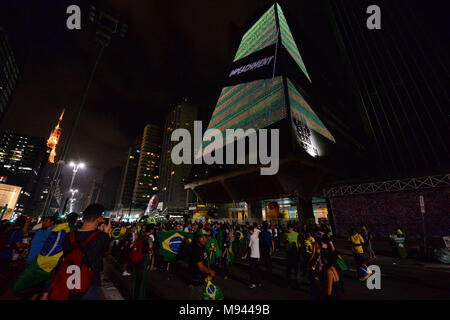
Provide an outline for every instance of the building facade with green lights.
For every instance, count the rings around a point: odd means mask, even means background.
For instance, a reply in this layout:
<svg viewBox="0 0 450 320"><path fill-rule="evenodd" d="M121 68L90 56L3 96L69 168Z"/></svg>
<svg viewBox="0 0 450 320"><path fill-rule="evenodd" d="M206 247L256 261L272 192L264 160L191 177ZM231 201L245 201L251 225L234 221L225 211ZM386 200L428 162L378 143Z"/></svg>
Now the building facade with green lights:
<svg viewBox="0 0 450 320"><path fill-rule="evenodd" d="M293 36L281 7L276 2L244 33L207 128L220 130L224 139L216 142L214 130L205 133L202 145L203 155L223 147L227 147L227 143L235 143L235 139L226 139L227 129L278 129L280 133L280 167L278 173L272 176L260 176L259 165L230 165L210 166L196 170L191 180L184 188L193 191L199 200L205 203L232 203L245 202L249 204L249 218L264 218L266 199L280 199L280 204L285 205L281 200L288 198L293 199L292 212L299 212L298 216L291 214L285 215L289 219L297 217L314 218L312 198L317 195L320 185L330 173L322 161L336 145L336 139L314 110L314 101L310 99L309 89L312 81Z"/></svg>

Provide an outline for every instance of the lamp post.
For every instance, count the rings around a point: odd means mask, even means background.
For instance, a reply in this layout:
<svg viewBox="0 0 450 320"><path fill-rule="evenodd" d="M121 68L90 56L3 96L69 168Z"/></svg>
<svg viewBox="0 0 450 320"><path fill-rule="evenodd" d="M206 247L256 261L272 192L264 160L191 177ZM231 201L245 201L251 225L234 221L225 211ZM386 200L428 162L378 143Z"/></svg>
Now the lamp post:
<svg viewBox="0 0 450 320"><path fill-rule="evenodd" d="M81 114L83 110L92 81L99 62L103 54L104 49L109 46L112 37L117 35L123 38L127 31L128 25L120 21L118 17L115 17L101 10L98 13L96 8L91 5L89 12L89 21L96 27L96 39L100 46L98 53L90 72L73 124L70 130L69 134L64 142L64 147L60 159L57 163L53 178L51 181L49 191L47 195L42 214L45 218L50 207L56 183L58 181L62 168L65 164L67 155L70 148L71 142L76 130Z"/></svg>
<svg viewBox="0 0 450 320"><path fill-rule="evenodd" d="M69 190L72 190L74 180L77 173L80 168L82 168L81 169L85 167L85 164L83 163L76 163L72 162L69 164L72 168L73 167L71 183L70 182Z"/></svg>
<svg viewBox="0 0 450 320"><path fill-rule="evenodd" d="M69 201L70 201L69 211L72 212L73 212L73 203L75 202L75 198L74 197L75 193L79 192L78 191L77 189L73 190L74 189L70 189L70 191L72 195Z"/></svg>

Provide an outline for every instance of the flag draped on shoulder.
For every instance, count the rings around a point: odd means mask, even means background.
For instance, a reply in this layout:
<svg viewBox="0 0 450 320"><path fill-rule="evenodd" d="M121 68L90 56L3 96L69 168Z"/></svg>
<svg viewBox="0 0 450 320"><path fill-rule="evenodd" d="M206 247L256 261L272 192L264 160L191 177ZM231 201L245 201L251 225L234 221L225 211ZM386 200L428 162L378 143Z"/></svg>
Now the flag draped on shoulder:
<svg viewBox="0 0 450 320"><path fill-rule="evenodd" d="M16 281L13 287L13 292L18 293L50 279L52 271L56 266L63 253L62 243L64 238L71 230L68 223L63 223L56 226L50 233L40 252L37 257L22 273Z"/></svg>
<svg viewBox="0 0 450 320"><path fill-rule="evenodd" d="M235 260L235 254L233 250L233 246L234 246L232 242L230 241L226 242L228 243L227 247L228 249L226 255L226 263L229 265L233 265Z"/></svg>
<svg viewBox="0 0 450 320"><path fill-rule="evenodd" d="M208 238L205 245L205 248L208 255L208 261L210 265L213 265L216 261L216 260L220 258L221 254L221 250L218 245L217 240L214 238Z"/></svg>
<svg viewBox="0 0 450 320"><path fill-rule="evenodd" d="M172 230L171 231L157 232L156 234L162 255L164 261L170 262L174 262L177 258L183 247L188 245L192 242L193 238L193 234L188 232Z"/></svg>

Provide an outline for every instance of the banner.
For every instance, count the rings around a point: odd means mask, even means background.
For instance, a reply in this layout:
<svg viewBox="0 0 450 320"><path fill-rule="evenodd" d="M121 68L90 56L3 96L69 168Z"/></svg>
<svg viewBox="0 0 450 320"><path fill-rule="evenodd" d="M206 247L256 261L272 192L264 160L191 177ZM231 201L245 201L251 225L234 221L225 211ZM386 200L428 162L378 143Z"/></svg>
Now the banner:
<svg viewBox="0 0 450 320"><path fill-rule="evenodd" d="M177 258L178 255L184 247L188 245L192 242L193 238L193 234L191 233L173 230L169 231L163 232L157 232L156 234L160 247L163 258L164 261L169 262L174 262Z"/></svg>

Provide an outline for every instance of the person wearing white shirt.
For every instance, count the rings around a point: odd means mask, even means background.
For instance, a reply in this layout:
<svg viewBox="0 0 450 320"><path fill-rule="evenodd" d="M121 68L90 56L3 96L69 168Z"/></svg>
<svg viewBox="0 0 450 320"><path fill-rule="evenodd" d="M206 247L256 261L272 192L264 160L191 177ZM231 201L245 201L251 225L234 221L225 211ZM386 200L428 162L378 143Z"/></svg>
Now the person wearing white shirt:
<svg viewBox="0 0 450 320"><path fill-rule="evenodd" d="M261 279L259 267L260 259L259 236L260 230L255 226L249 228L250 236L249 246L250 256L250 274L252 283L248 287L252 289L258 286L261 287ZM248 254L244 255L244 259L246 258Z"/></svg>

